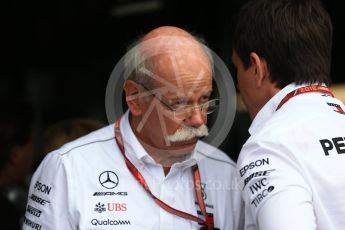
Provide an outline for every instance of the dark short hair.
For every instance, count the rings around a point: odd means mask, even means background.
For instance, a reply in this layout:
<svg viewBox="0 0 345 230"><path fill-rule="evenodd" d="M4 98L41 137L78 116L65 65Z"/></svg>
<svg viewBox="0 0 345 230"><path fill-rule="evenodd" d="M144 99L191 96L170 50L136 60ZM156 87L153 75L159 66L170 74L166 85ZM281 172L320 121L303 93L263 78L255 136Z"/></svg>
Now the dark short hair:
<svg viewBox="0 0 345 230"><path fill-rule="evenodd" d="M44 141L45 153L48 153L54 150L59 148L65 144L85 135L91 132L101 128L105 126L103 122L95 119L87 118L75 118L73 119L68 119L62 120L50 126L45 130L44 137Z"/></svg>
<svg viewBox="0 0 345 230"><path fill-rule="evenodd" d="M251 0L244 5L237 16L237 21L233 36L233 50L237 53L244 64L245 68L250 67L250 53L254 52L266 60L269 68L271 81L275 83L280 89L291 83L310 83L308 84L330 83L330 73L332 41L332 26L331 19L319 0Z"/></svg>
<svg viewBox="0 0 345 230"><path fill-rule="evenodd" d="M19 99L7 100L9 101L0 100L0 164L0 170L6 165L8 161L13 147L18 146L22 146L26 145L32 136L34 120L35 116L33 107L31 103L25 100Z"/></svg>

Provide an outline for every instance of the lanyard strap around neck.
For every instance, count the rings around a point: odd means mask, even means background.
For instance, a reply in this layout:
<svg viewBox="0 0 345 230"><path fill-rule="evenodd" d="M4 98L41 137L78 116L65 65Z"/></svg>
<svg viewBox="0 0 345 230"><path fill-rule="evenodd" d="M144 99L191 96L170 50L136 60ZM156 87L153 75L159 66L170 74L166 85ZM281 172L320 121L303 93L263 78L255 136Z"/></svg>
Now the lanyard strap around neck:
<svg viewBox="0 0 345 230"><path fill-rule="evenodd" d="M207 230L212 230L214 225L213 216L209 215L206 211L206 207L203 199L201 187L200 176L199 170L197 165L193 166L192 168L194 181L194 185L196 198L202 213L205 217L205 221L198 217L182 211L176 209L167 204L154 195L151 191L144 178L137 168L135 167L125 154L125 150L121 133L120 129L120 125L121 117L115 124L115 138L118 146L123 156L128 169L145 190L161 208L168 212L186 219L188 219L196 222L207 227Z"/></svg>
<svg viewBox="0 0 345 230"><path fill-rule="evenodd" d="M296 96L301 94L308 93L318 92L327 94L332 96L333 97L334 97L333 93L330 90L330 89L324 86L316 85L310 85L312 86L307 86L296 89L286 95L279 104L276 110L276 111L280 109L287 101Z"/></svg>

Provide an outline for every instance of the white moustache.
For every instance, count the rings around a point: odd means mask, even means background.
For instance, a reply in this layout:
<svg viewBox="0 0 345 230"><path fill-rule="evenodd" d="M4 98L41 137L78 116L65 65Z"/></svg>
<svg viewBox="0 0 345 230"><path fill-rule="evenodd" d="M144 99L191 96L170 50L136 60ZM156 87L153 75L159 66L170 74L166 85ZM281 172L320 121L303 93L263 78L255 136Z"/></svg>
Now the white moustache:
<svg viewBox="0 0 345 230"><path fill-rule="evenodd" d="M197 128L191 127L182 127L177 130L174 134L167 136L167 138L170 142L174 142L187 141L192 139L196 137L208 136L208 128L206 125L202 125Z"/></svg>

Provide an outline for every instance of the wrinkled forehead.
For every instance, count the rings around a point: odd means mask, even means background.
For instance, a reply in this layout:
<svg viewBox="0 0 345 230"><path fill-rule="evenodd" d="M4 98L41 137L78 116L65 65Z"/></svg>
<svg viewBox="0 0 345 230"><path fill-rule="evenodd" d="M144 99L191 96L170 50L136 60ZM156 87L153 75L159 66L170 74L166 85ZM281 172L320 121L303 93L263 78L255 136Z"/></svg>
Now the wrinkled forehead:
<svg viewBox="0 0 345 230"><path fill-rule="evenodd" d="M187 49L196 51L197 50L202 50L202 47L200 43L194 38L190 36L162 35L150 38L144 38L139 44L141 51L147 55L154 55L163 51L173 51L173 52L180 49Z"/></svg>
<svg viewBox="0 0 345 230"><path fill-rule="evenodd" d="M175 100L173 99L180 100L191 101L195 99L198 100L203 97L209 97L212 93L212 85L205 86L197 88L188 88L175 85L171 87L167 86L162 86L154 89L153 91L155 91L158 95L162 95L165 99Z"/></svg>
<svg viewBox="0 0 345 230"><path fill-rule="evenodd" d="M193 38L176 36L162 36L147 40L146 40L140 44L140 51L145 57L146 66L150 67L142 70L142 72L152 78L155 85L160 87L167 86L171 86L171 88L178 87L184 89L198 89L204 87L202 86L212 84L212 65L209 58L201 44Z"/></svg>
<svg viewBox="0 0 345 230"><path fill-rule="evenodd" d="M205 51L206 47L203 46L200 42L196 40L192 37L180 36L160 36L148 39L144 39L138 46L139 51L144 59L149 61L156 65L163 64L168 64L172 65L172 58L180 64L185 62L189 59L199 60L200 64L207 65L211 65L210 59Z"/></svg>
<svg viewBox="0 0 345 230"><path fill-rule="evenodd" d="M157 93L161 95L175 97L175 96L180 97L186 97L190 98L197 97L204 95L209 95L212 91L213 87L212 86L212 74L205 72L206 71L197 72L198 74L192 72L178 73L174 73L169 76L168 73L163 73L159 71L155 71L154 73L150 72L145 72L145 74L153 76L152 80L152 84L150 87L153 93Z"/></svg>

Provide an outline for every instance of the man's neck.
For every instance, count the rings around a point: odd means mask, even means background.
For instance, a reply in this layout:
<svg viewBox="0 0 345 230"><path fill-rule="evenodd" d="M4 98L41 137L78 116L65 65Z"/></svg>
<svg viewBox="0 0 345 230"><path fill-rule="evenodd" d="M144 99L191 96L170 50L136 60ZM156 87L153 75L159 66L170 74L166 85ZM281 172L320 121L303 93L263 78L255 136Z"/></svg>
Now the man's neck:
<svg viewBox="0 0 345 230"><path fill-rule="evenodd" d="M255 103L255 105L251 106L251 110L249 107L248 109L251 120L253 120L263 107L269 102L271 98L275 96L281 89L274 85L276 84L273 83L268 83L270 84L266 84L266 89L262 90L261 89L262 95L260 95L260 98L262 98L262 100Z"/></svg>

